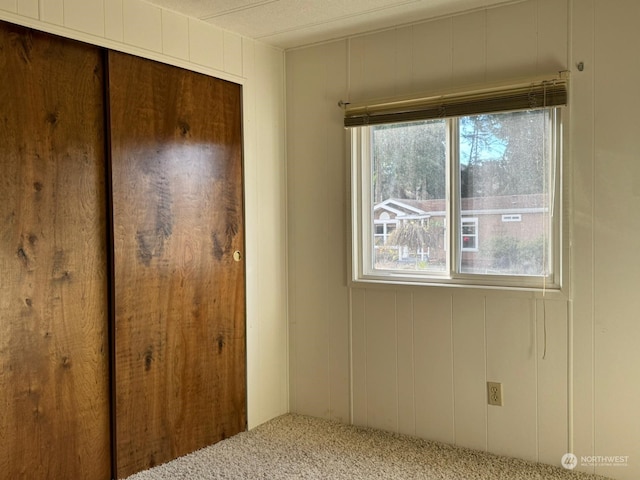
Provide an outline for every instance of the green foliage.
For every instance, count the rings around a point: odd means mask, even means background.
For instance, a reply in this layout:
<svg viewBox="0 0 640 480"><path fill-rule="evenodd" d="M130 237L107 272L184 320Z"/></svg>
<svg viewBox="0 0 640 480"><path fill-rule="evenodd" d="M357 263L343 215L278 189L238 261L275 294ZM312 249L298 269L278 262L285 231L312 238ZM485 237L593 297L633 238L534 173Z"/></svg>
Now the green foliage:
<svg viewBox="0 0 640 480"><path fill-rule="evenodd" d="M540 275L544 273L544 267L546 242L542 236L531 240L522 240L509 236L498 236L493 237L489 246L489 251L492 258L492 266L502 273Z"/></svg>
<svg viewBox="0 0 640 480"><path fill-rule="evenodd" d="M548 174L545 156L546 115L543 111L536 110L497 114L462 117L460 121L460 174L462 198L544 193Z"/></svg>
<svg viewBox="0 0 640 480"><path fill-rule="evenodd" d="M538 110L462 117L459 121L460 186L462 198L543 193L548 182L548 166L545 160L545 146L546 112ZM444 119L406 123L372 126L372 167L374 204L390 198L421 200L446 198L446 182L447 128Z"/></svg>
<svg viewBox="0 0 640 480"><path fill-rule="evenodd" d="M422 200L445 197L446 189L445 181L446 155L445 145L446 137L445 123L440 120L375 126L372 130L374 204L390 198Z"/></svg>
<svg viewBox="0 0 640 480"><path fill-rule="evenodd" d="M377 250L377 262L383 262L381 263L392 262L396 262L399 260L398 255L398 249L394 247L384 246L386 247L379 247Z"/></svg>
<svg viewBox="0 0 640 480"><path fill-rule="evenodd" d="M443 237L444 231L442 220L430 219L424 220L412 220L402 222L390 236L387 243L393 245L408 247L411 251L416 252L421 249L432 248L438 248L439 240Z"/></svg>

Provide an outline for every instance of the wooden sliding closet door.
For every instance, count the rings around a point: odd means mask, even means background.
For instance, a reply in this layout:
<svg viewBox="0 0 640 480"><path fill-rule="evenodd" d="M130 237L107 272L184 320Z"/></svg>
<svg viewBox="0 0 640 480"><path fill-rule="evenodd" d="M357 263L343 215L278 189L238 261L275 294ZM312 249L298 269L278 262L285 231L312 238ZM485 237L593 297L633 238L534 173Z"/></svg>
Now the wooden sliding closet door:
<svg viewBox="0 0 640 480"><path fill-rule="evenodd" d="M234 251L242 251L244 242L241 138L241 87L221 80L120 53L109 52L109 64L113 213L114 223L115 365L117 474L120 478L216 442L246 429L245 288L243 261L234 261Z"/></svg>
<svg viewBox="0 0 640 480"><path fill-rule="evenodd" d="M100 49L0 22L0 261L0 479L110 479L110 464L106 233L103 59Z"/></svg>

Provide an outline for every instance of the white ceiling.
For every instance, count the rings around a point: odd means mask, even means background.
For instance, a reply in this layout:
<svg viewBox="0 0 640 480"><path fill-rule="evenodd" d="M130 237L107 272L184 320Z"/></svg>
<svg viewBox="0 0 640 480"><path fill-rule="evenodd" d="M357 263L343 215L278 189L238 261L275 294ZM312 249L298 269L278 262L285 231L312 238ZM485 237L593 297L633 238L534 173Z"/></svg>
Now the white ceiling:
<svg viewBox="0 0 640 480"><path fill-rule="evenodd" d="M506 3L513 3L515 0L146 0L150 3L206 21L227 30L282 48L290 48L414 22L440 16Z"/></svg>

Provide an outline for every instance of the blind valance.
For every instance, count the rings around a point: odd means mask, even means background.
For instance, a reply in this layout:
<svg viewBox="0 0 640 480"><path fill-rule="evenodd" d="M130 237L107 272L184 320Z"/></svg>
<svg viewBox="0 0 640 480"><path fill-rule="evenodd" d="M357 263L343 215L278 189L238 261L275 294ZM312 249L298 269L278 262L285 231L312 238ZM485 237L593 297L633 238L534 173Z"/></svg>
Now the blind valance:
<svg viewBox="0 0 640 480"><path fill-rule="evenodd" d="M567 74L562 72L555 76L505 85L453 92L416 98L389 100L364 104L347 104L345 108L344 126L349 127L413 121L522 110L527 110L566 105L568 96L567 89Z"/></svg>

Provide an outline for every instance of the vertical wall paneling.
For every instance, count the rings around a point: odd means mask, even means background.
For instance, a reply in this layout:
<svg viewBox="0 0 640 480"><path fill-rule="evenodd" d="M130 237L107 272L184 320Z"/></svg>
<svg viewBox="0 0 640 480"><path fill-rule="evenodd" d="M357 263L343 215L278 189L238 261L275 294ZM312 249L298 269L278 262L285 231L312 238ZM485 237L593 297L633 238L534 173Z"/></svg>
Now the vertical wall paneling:
<svg viewBox="0 0 640 480"><path fill-rule="evenodd" d="M397 340L396 295L394 291L388 291L368 289L365 296L365 307L367 314L365 319L366 337L365 343L366 355L366 366L367 426L392 431L397 431L398 407L397 380Z"/></svg>
<svg viewBox="0 0 640 480"><path fill-rule="evenodd" d="M485 340L485 296L478 294L474 295L454 293L452 300L453 334L454 355L453 360L455 432L456 444L469 448L487 450L486 361Z"/></svg>
<svg viewBox="0 0 640 480"><path fill-rule="evenodd" d="M527 297L502 298L498 296L486 296L486 345L487 381L502 382L503 388L504 406L487 406L488 435L487 440L489 451L501 454L537 461L537 436L536 325L535 304L533 300Z"/></svg>
<svg viewBox="0 0 640 480"><path fill-rule="evenodd" d="M258 251L255 260L259 276L257 304L261 315L258 322L259 336L262 340L260 352L261 375L256 379L259 383L262 398L258 398L265 421L288 409L287 360L287 324L286 313L286 273L282 261L286 254L286 242L284 238L286 231L286 175L283 155L284 139L276 133L284 130L284 113L281 109L278 115L272 115L284 101L284 67L279 50L257 43L255 60L257 95L266 97L257 103L257 136L260 147L260 160L256 165L256 173L260 181L257 233ZM261 187L269 184L269 188Z"/></svg>
<svg viewBox="0 0 640 480"><path fill-rule="evenodd" d="M452 18L443 19L412 26L413 80L416 91L438 91L451 85L452 79Z"/></svg>
<svg viewBox="0 0 640 480"><path fill-rule="evenodd" d="M568 449L568 423L567 374L568 370L567 359L567 301L558 300L537 299L536 303L537 357L537 404L538 460L544 463L551 464L558 463L558 453Z"/></svg>
<svg viewBox="0 0 640 480"><path fill-rule="evenodd" d="M546 74L556 72L567 68L567 54L569 46L567 35L568 13L570 9L561 3L559 7L557 0L538 0L537 24L538 36L537 69L537 74Z"/></svg>
<svg viewBox="0 0 640 480"><path fill-rule="evenodd" d="M289 410L288 376L288 338L294 333L287 330L286 300L287 296L285 263L286 239L284 139L281 133L284 121L283 94L284 57L280 51L243 37L242 42L242 72L247 79L243 85L245 178L247 274L247 357L249 429L285 412ZM268 203L262 200L269 197Z"/></svg>
<svg viewBox="0 0 640 480"><path fill-rule="evenodd" d="M486 39L486 81L494 81L506 78L512 72L521 76L532 75L536 74L538 45L538 20L537 15L538 1L527 1L487 10Z"/></svg>
<svg viewBox="0 0 640 480"><path fill-rule="evenodd" d="M8 24L0 23L0 108L3 118L0 134L0 215L3 225L0 235L0 414L0 479L45 478L106 479L110 474L109 396L108 359L105 190L104 181L103 61L100 49Z"/></svg>
<svg viewBox="0 0 640 480"><path fill-rule="evenodd" d="M95 36L102 37L105 33L105 17L104 0L64 0L64 17L65 27Z"/></svg>
<svg viewBox="0 0 640 480"><path fill-rule="evenodd" d="M352 406L352 422L401 432L558 465L568 445L567 420L562 421L562 404L567 402L567 298L556 296L546 313L554 353L540 363L540 302L525 292L391 286L349 287L349 306L340 307L341 286L347 277L346 266L326 262L335 260L336 241L341 237L349 244L349 225L342 225L336 212L339 176L332 166L349 163L346 157L326 148L336 138L344 137L344 128L331 114L337 101L344 97L352 102L492 81L499 81L567 68L569 0L528 0L363 35L287 52L287 103L290 318L291 348L290 374L291 408L296 412L331 417L336 391L333 386L344 373L338 361L327 362L327 352L335 353L335 326L350 318L351 392L340 393ZM502 381L505 389L505 407L487 407L486 380ZM344 80L338 68L345 60L348 92L335 98ZM306 120L311 114L320 121L310 124ZM325 241L329 229L332 241Z"/></svg>
<svg viewBox="0 0 640 480"><path fill-rule="evenodd" d="M256 90L252 81L246 81L243 85L243 131L245 160L244 165L245 199L245 230L247 319L247 392L248 428L251 429L265 420L260 395L262 387L258 385L262 377L260 373L261 365L261 352L259 339L259 329L261 322L257 320L261 309L251 299L258 299L260 290L258 281L259 273L256 261L251 261L258 258L258 247L257 237L259 217L257 207L258 203L258 182L257 163L245 161L252 158L256 155L257 142L256 113L257 107ZM243 72L250 78L254 79L255 69L255 42L243 37Z"/></svg>
<svg viewBox="0 0 640 480"><path fill-rule="evenodd" d="M452 296L430 289L414 296L414 329L415 375L416 432L419 436L449 443L454 443L452 339ZM399 345L399 349L408 347L404 345Z"/></svg>
<svg viewBox="0 0 640 480"><path fill-rule="evenodd" d="M398 414L398 422L397 431L404 434L416 435L416 402L415 387L416 374L420 376L425 375L422 369L416 370L416 355L413 338L415 334L414 309L413 296L412 292L399 291L396 298L397 340L398 348L397 352ZM418 405L421 410L423 405Z"/></svg>
<svg viewBox="0 0 640 480"><path fill-rule="evenodd" d="M296 258L295 254L297 242L295 235L297 229L293 225L293 216L292 208L295 204L287 202L287 272L288 292L287 307L288 311L289 359L289 406L292 411L299 411L297 407L298 403L297 393L299 384L297 373L297 328L296 323L297 299L295 295L295 290L297 271ZM287 161L287 198L298 198L294 191L295 185L293 180L296 174L296 162ZM286 98L290 97L293 88L299 89L299 79L292 81L294 73L292 68L294 62L286 60ZM286 110L287 126L287 136L292 128L292 114L298 103L287 102ZM289 139L286 146L287 158L291 158L295 144L293 140Z"/></svg>
<svg viewBox="0 0 640 480"><path fill-rule="evenodd" d="M329 164L327 135L328 111L324 100L329 79L326 64L323 60L326 56L324 49L318 49L312 57L306 57L292 68L287 65L287 77L290 87L300 93L300 102L287 102L288 126L297 123L308 123L310 116L324 120L315 122L316 130L292 136L288 148L288 157L299 159L299 163L288 170L288 195L297 198L297 202L288 202L288 218L295 218L295 229L289 237L290 298L293 309L304 308L306 315L297 317L293 324L291 342L305 348L296 348L292 360L295 389L294 396L296 404L305 406L301 412L318 416L325 416L331 411L331 391L328 372L330 347L329 314L330 303L325 301L330 273L328 269L330 256L340 252L339 244L330 250L324 248L336 217L329 209L327 194L328 188L324 182L315 180L327 178ZM314 273L299 280L296 272L302 270ZM315 152L322 160L316 162L314 157L307 155L309 151ZM318 92L322 95L305 95L304 92ZM314 375L307 375L312 370Z"/></svg>
<svg viewBox="0 0 640 480"><path fill-rule="evenodd" d="M574 453L579 456L594 456L594 350L594 265L594 237L593 233L594 215L594 144L595 140L594 121L594 72L595 68L593 52L594 36L594 0L572 2L572 58L574 62L584 62L585 68L583 72L572 69L570 138L578 138L582 141L571 141L572 215L572 244L571 280L573 317L569 319L573 324L573 437ZM579 465L578 469L593 473L593 467Z"/></svg>
<svg viewBox="0 0 640 480"><path fill-rule="evenodd" d="M213 28L208 24L197 19L189 18L189 39L190 61L208 67L223 70L224 66L224 36L223 31Z"/></svg>
<svg viewBox="0 0 640 480"><path fill-rule="evenodd" d="M39 17L42 21L62 26L64 23L64 4L63 0L41 0L39 5L40 11Z"/></svg>
<svg viewBox="0 0 640 480"><path fill-rule="evenodd" d="M325 121L328 126L326 130L326 175L333 180L325 185L327 199L326 208L328 213L325 234L326 243L332 246L327 257L327 294L334 300L327 305L327 321L329 325L328 361L331 413L331 418L341 421L349 421L349 321L348 316L349 304L345 273L348 243L344 234L344 228L334 228L334 223L343 226L347 224L347 207L349 200L347 196L347 170L343 161L345 146L345 133L341 127L343 120L343 112L337 105L337 99L335 103L325 103L324 109ZM326 89L326 98L331 99L347 98L347 53L346 42L335 42L325 47Z"/></svg>
<svg viewBox="0 0 640 480"><path fill-rule="evenodd" d="M243 62L242 55L242 39L240 36L230 32L224 31L223 34L223 67L225 71L240 76L243 74L242 69Z"/></svg>
<svg viewBox="0 0 640 480"><path fill-rule="evenodd" d="M162 10L162 49L163 53L171 56L185 60L189 60L189 26L188 17L170 11Z"/></svg>
<svg viewBox="0 0 640 480"><path fill-rule="evenodd" d="M429 87L418 79L418 82L414 76L415 66L415 49L421 50L423 46L414 44L413 40L414 34L414 30L413 26L408 26L395 29L395 41L398 46L396 50L394 87L395 91L399 94L403 92L423 92Z"/></svg>
<svg viewBox="0 0 640 480"><path fill-rule="evenodd" d="M377 98L393 96L398 93L396 89L396 59L398 48L396 40L396 30L392 29L373 35L367 35L350 39L350 46L349 64L350 72L350 101L355 102Z"/></svg>
<svg viewBox="0 0 640 480"><path fill-rule="evenodd" d="M124 36L124 25L123 0L105 0L104 8L105 16L105 38L119 42L123 42Z"/></svg>
<svg viewBox="0 0 640 480"><path fill-rule="evenodd" d="M39 16L39 0L20 0L18 3L17 13L24 16L37 19Z"/></svg>
<svg viewBox="0 0 640 480"><path fill-rule="evenodd" d="M240 86L231 83L121 53L109 52L109 90L114 236L115 373L116 458L119 478L193 451L246 429L245 283L243 262L234 261L234 250L244 251Z"/></svg>
<svg viewBox="0 0 640 480"><path fill-rule="evenodd" d="M452 80L455 85L474 84L479 84L485 80L486 74L486 50L487 46L486 39L486 10L453 17L452 22Z"/></svg>
<svg viewBox="0 0 640 480"><path fill-rule="evenodd" d="M8 11L13 13L17 13L17 6L18 0L0 0L0 9Z"/></svg>
<svg viewBox="0 0 640 480"><path fill-rule="evenodd" d="M258 202L253 208L257 210L259 221L255 226L256 232L252 240L259 245L259 253L253 260L258 269L259 296L253 300L260 313L257 319L261 327L259 333L260 351L260 390L256 398L260 405L261 420L265 421L289 411L288 338L287 307L287 274L286 251L287 219L285 145L284 57L282 51L255 41L254 60L254 76L256 115L256 153L254 160L258 174ZM268 298L272 309L265 313L261 307ZM243 64L243 74L247 75L252 69ZM261 199L268 194L272 201L265 204ZM272 230L273 234L266 237L263 232ZM262 169L269 170L271 175L265 175Z"/></svg>
<svg viewBox="0 0 640 480"><path fill-rule="evenodd" d="M129 0L123 4L123 38L125 43L156 52L162 52L162 12L160 8L140 0Z"/></svg>
<svg viewBox="0 0 640 480"><path fill-rule="evenodd" d="M353 288L350 290L351 340L351 383L352 387L350 400L352 409L351 422L356 425L367 426L367 408L368 399L366 386L367 382L366 326L365 319L367 314L366 303L366 289Z"/></svg>
<svg viewBox="0 0 640 480"><path fill-rule="evenodd" d="M637 478L640 472L640 419L636 413L640 398L640 377L638 369L640 362L640 327L637 313L640 309L640 297L637 293L637 287L640 282L640 258L632 253L637 248L640 229L640 216L632 213L640 198L640 165L637 160L636 135L636 113L640 108L640 97L636 93L640 75L640 62L626 53L625 49L640 42L640 34L636 26L640 18L640 4L631 0L616 2L595 1L594 22L594 111L595 153L594 176L595 180L594 203L594 261L595 379L596 385L594 401L595 415L595 454L629 456L628 467L621 472L618 466L596 465L595 472L606 476L613 475L626 479Z"/></svg>

